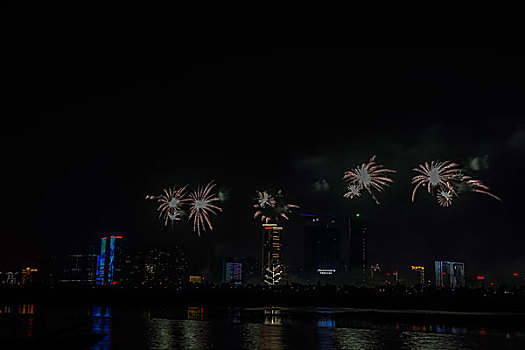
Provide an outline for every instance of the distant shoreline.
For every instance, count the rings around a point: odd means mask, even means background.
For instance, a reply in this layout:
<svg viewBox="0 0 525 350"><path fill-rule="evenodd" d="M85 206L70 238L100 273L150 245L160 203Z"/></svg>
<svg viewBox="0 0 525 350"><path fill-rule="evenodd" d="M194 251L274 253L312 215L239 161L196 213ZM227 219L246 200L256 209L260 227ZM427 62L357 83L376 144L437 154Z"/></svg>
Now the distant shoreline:
<svg viewBox="0 0 525 350"><path fill-rule="evenodd" d="M345 309L349 312L356 309L360 312L393 314L394 313L414 314L429 313L444 315L475 313L486 316L502 314L525 318L525 294L519 293L514 294L480 293L479 290L435 291L412 294L394 292L380 293L373 290L360 289L340 290L329 287L320 287L315 290L303 290L285 287L270 289L260 287L248 288L229 288L202 286L166 288L122 288L118 287L100 288L0 288L0 303L23 303L85 305L152 305L187 306L195 305L214 306L233 306L253 308L271 305L285 307L321 307Z"/></svg>

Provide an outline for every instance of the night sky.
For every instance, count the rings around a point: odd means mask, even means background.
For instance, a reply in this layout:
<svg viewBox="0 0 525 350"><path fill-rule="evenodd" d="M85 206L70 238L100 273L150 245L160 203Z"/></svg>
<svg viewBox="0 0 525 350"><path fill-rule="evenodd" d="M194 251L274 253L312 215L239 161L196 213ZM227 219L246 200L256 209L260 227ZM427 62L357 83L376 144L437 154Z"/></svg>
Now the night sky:
<svg viewBox="0 0 525 350"><path fill-rule="evenodd" d="M524 98L524 54L509 43L497 41L415 43L410 41L377 42L333 40L231 41L227 43L216 38L168 47L156 41L110 41L101 44L86 36L72 42L59 36L52 39L36 34L6 44L11 53L2 85L3 117L1 132L3 201L0 269L31 265L37 255L74 253L88 250L105 233L121 233L131 247L182 247L190 260L205 270L220 256L260 256L260 226L253 218L253 198L257 189L283 189L304 213L361 214L369 222L370 262L400 268L412 264L429 266L437 259L465 261L467 274L488 274L501 279L515 271L525 273L524 236L522 214L525 145ZM153 202L144 200L145 194L157 194L168 186L189 184L192 189L213 179L228 196L220 216L212 218L216 228L199 239L187 223L163 227ZM419 192L414 203L410 203L412 168L429 160L454 160L490 187L503 203L481 194L463 194L448 208L441 208L424 190ZM366 161L375 153L378 162L396 171L393 185L378 197L381 203L378 207L368 195L350 201L341 198L346 188L341 180L344 171ZM292 267L302 265L302 231L293 215L285 230L285 261Z"/></svg>

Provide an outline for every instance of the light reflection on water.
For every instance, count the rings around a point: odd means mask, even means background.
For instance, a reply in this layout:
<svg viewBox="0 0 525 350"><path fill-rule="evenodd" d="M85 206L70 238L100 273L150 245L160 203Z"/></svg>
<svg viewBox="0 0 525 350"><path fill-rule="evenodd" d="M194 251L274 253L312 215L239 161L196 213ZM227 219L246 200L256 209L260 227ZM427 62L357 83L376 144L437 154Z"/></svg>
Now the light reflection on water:
<svg viewBox="0 0 525 350"><path fill-rule="evenodd" d="M235 348L248 349L386 349L489 349L493 348L508 349L525 349L525 338L519 330L496 330L483 328L472 329L450 324L417 324L397 323L393 320L389 322L364 320L343 314L337 309L312 309L304 314L299 310L274 307L251 310L248 317L245 309L233 308L218 311L196 306L185 308L114 308L103 306L86 308L78 307L47 308L27 305L0 305L0 327L11 327L7 331L20 336L31 337L52 330L55 323L65 321L66 326L72 320L87 320L84 330L93 333L107 335L97 345L90 348L100 350L117 348L130 349L204 349L217 348L231 349Z"/></svg>
<svg viewBox="0 0 525 350"><path fill-rule="evenodd" d="M112 328L111 307L107 306L96 306L92 308L91 317L91 332L97 334L104 334L106 335L98 344L90 349L99 350L112 349Z"/></svg>

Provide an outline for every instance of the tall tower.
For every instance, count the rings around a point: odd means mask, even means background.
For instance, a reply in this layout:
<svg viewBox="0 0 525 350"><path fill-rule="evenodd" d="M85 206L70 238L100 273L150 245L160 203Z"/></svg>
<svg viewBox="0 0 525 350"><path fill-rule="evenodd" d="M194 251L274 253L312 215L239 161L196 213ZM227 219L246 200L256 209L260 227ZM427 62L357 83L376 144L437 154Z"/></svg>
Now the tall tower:
<svg viewBox="0 0 525 350"><path fill-rule="evenodd" d="M313 277L318 278L322 275L332 275L341 271L344 264L342 260L341 238L343 230L340 224L335 217L330 214L322 215L298 214L306 219L304 225L304 268L309 278Z"/></svg>
<svg viewBox="0 0 525 350"><path fill-rule="evenodd" d="M366 224L358 212L354 217L349 218L349 230L350 254L349 258L350 266L350 270L360 270L361 280L364 284L368 280L367 276L368 268L368 230Z"/></svg>
<svg viewBox="0 0 525 350"><path fill-rule="evenodd" d="M121 280L122 264L122 236L106 236L101 239L101 251L97 261L96 284L99 285L115 285Z"/></svg>
<svg viewBox="0 0 525 350"><path fill-rule="evenodd" d="M283 269L282 262L281 249L282 245L281 240L281 236L282 228L276 224L263 224L263 234L262 257L262 273L265 284L270 285L278 284L282 277Z"/></svg>
<svg viewBox="0 0 525 350"><path fill-rule="evenodd" d="M465 287L465 280L464 263L460 262L440 261L435 261L435 277L436 287L440 288L445 287L455 288L458 287Z"/></svg>

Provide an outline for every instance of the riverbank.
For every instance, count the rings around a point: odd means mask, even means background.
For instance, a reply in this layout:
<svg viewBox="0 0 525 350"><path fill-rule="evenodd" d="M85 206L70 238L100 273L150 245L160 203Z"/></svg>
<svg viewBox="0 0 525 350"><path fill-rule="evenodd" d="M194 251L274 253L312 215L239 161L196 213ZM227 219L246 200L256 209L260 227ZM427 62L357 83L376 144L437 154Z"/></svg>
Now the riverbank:
<svg viewBox="0 0 525 350"><path fill-rule="evenodd" d="M197 305L214 306L261 307L271 305L286 307L331 307L382 310L415 310L490 313L525 313L525 295L518 293L498 293L467 289L431 291L416 293L389 291L383 292L371 289L351 289L322 287L305 289L287 286L276 288L246 287L238 288L207 286L196 286L169 288L97 288L93 287L61 288L0 288L0 301L4 303L18 303L70 305L162 305L185 306Z"/></svg>

